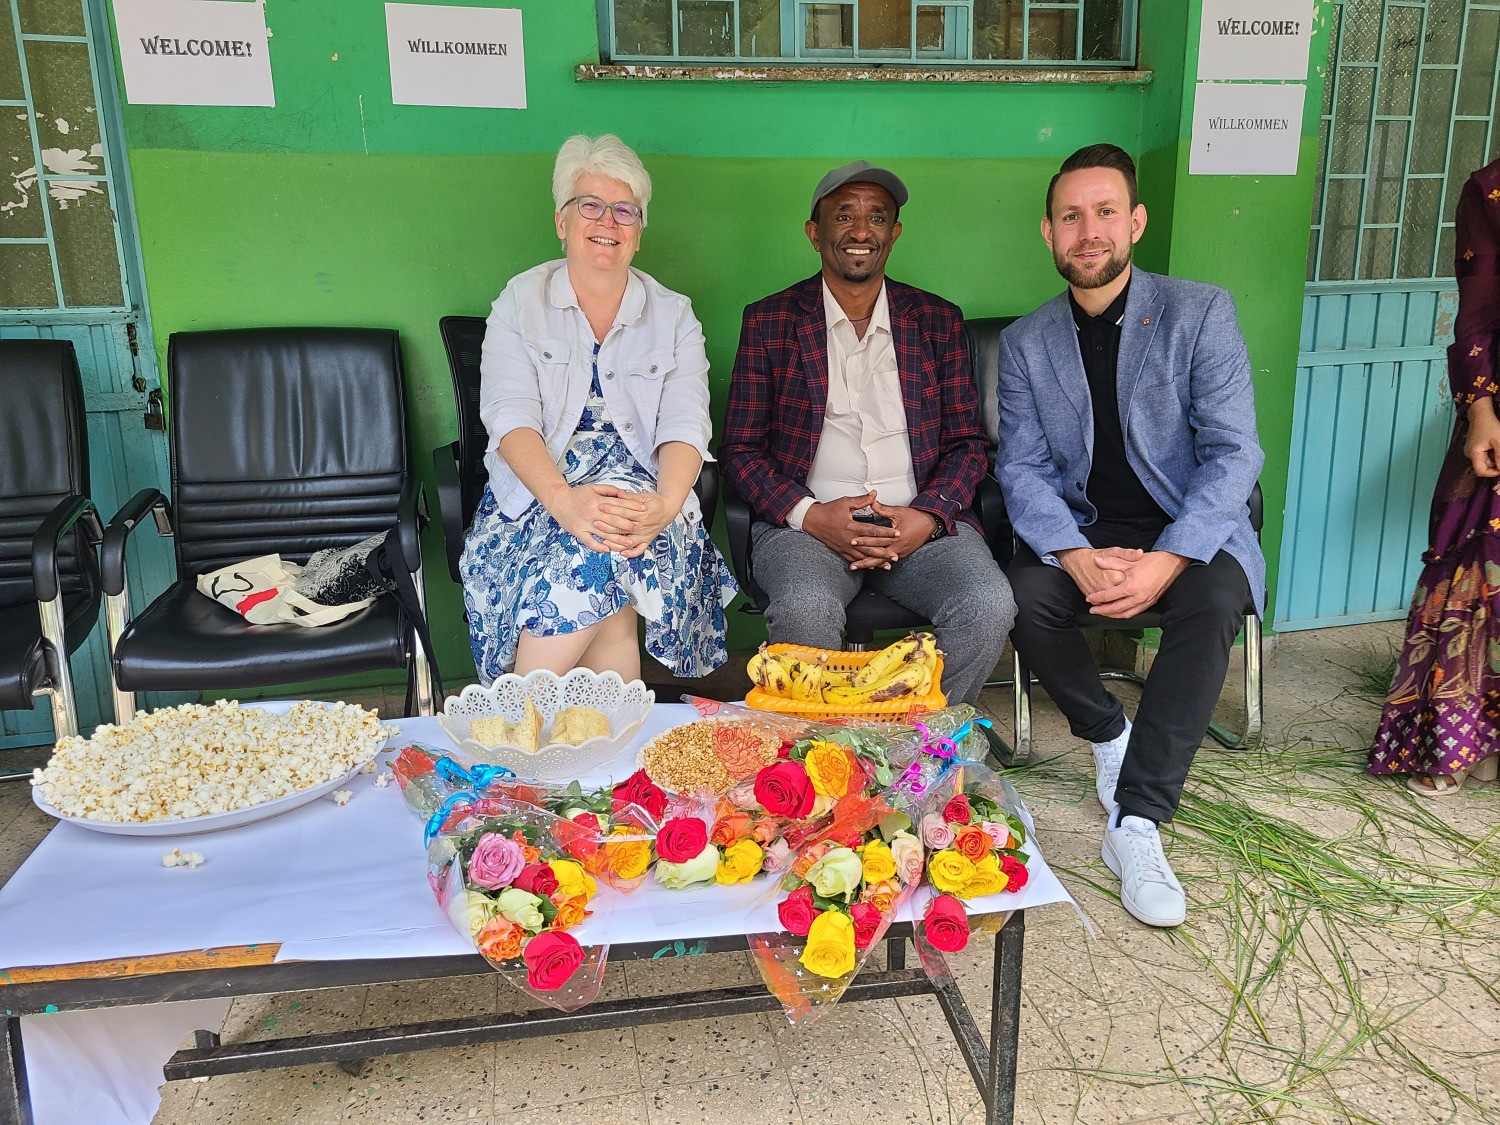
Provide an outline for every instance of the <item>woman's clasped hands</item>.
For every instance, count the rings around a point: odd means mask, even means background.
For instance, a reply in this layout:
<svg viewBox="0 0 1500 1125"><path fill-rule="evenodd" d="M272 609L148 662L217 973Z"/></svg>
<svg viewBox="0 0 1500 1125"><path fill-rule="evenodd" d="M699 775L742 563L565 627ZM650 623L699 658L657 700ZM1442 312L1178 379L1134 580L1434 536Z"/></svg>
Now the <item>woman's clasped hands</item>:
<svg viewBox="0 0 1500 1125"><path fill-rule="evenodd" d="M598 552L616 552L627 558L639 557L676 516L680 505L675 507L665 498L654 492L632 492L611 484L599 483L569 487L555 501L555 515L561 525L587 547Z"/></svg>

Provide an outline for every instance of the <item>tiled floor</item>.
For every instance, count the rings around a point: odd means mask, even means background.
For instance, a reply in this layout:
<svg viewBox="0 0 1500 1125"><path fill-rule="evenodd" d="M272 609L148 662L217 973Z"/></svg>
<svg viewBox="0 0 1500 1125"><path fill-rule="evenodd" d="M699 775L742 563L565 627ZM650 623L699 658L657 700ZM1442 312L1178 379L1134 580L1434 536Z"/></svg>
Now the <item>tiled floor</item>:
<svg viewBox="0 0 1500 1125"><path fill-rule="evenodd" d="M1254 754L1207 747L1198 758L1168 850L1189 894L1189 923L1175 931L1148 930L1122 912L1097 851L1103 816L1094 797L1089 756L1038 692L1036 752L1014 778L1034 814L1047 855L1093 924L1093 935L1062 905L1028 916L1017 1120L1024 1122L1500 1122L1500 785L1471 783L1457 798L1429 803L1359 769L1378 714L1364 674L1387 659L1398 627L1378 625L1282 636L1268 668L1268 743ZM789 1029L779 1017L750 1016L375 1059L358 1079L331 1065L166 1085L157 1125L226 1125L243 1122L353 1123L712 1122L979 1123L983 1111L934 1000L922 999L842 1005L808 1030ZM235 1002L225 1036L251 1038L374 1025L417 1003L431 1019L514 1004L519 994L494 975L421 985L338 990ZM745 954L612 967L605 986L616 995L755 979ZM0 875L9 875L48 827L20 785L0 786ZM989 942L981 939L952 960L981 1027L988 1024ZM1008 730L1010 694L988 692L984 705Z"/></svg>

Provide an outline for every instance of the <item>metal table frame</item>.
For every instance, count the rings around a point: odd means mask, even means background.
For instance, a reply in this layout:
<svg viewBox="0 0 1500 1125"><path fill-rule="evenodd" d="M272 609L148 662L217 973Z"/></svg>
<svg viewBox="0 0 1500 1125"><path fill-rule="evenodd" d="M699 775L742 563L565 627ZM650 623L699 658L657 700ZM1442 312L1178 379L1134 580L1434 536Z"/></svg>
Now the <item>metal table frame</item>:
<svg viewBox="0 0 1500 1125"><path fill-rule="evenodd" d="M355 1074L364 1060L388 1054L694 1019L780 1010L780 1002L759 984L730 988L596 1002L574 1013L545 1009L231 1044L222 1044L216 1032L198 1031L195 1048L178 1051L164 1066L165 1078L172 1080L333 1061ZM478 955L246 965L0 984L0 1012L6 1024L0 1052L0 1125L32 1125L20 1016L207 998L227 998L481 974L494 971ZM987 1043L954 981L931 982L921 969L905 966L912 925L900 922L887 931L885 969L866 966L845 992L842 1003L894 997L935 995L986 1107L986 1125L1010 1125L1014 1112L1025 922L1023 911L1012 912L995 935L991 1034ZM610 946L611 961L648 960L663 954L660 942ZM743 936L706 939L691 946L695 953L742 951L749 947Z"/></svg>

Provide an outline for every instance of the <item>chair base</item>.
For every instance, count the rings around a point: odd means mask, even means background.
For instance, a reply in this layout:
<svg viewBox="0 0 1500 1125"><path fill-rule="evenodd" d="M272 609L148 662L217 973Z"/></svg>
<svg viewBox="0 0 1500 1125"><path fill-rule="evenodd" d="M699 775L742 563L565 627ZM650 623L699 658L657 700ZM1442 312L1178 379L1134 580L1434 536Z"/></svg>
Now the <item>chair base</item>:
<svg viewBox="0 0 1500 1125"><path fill-rule="evenodd" d="M1237 732L1217 722L1210 723L1207 735L1228 749L1248 749L1260 744L1263 732L1263 650L1261 621L1254 614L1247 614L1244 623L1244 644L1243 699L1246 716L1245 729ZM1013 709L1014 753L1017 761L1029 760L1032 744L1032 726L1030 697L1031 677L1018 652L1013 657ZM1107 668L1099 672L1101 680L1122 680L1144 686L1145 677L1131 670ZM1003 685L1005 681L995 681L993 685Z"/></svg>

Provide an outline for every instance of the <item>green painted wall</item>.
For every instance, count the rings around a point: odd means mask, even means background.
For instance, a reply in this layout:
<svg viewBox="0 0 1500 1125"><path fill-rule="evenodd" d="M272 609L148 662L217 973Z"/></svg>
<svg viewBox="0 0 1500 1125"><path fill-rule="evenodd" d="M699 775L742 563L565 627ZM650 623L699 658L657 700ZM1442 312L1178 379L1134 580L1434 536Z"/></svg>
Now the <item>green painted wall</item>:
<svg viewBox="0 0 1500 1125"><path fill-rule="evenodd" d="M1184 161L1196 28L1178 0L1142 0L1143 62L1156 73L1146 85L928 85L901 83L576 82L574 65L599 59L593 0L511 0L525 15L529 109L522 111L392 106L379 0L266 0L278 107L271 109L126 106L125 121L155 337L163 359L169 333L190 328L286 323L369 324L400 329L406 352L414 455L426 474L431 448L453 439L452 389L435 326L447 313L482 313L509 276L557 253L550 217L550 156L569 133L616 131L642 153L656 185L638 266L692 297L708 338L716 410L721 410L743 304L813 272L818 261L800 231L812 185L828 167L859 155L891 162L913 190L890 272L953 299L975 316L1026 312L1061 287L1037 231L1045 185L1063 155L1104 138L1140 154L1151 228L1140 252L1143 265L1230 285L1236 292L1258 370L1262 432L1289 434L1296 328L1306 227L1285 217L1309 214L1312 168L1283 181L1188 178ZM460 603L434 534L428 544L428 585L435 636L443 666L455 681L469 670ZM1235 206L1243 213L1250 268L1219 253L1226 232L1212 218ZM733 613L735 645L743 650L757 640L758 623Z"/></svg>

